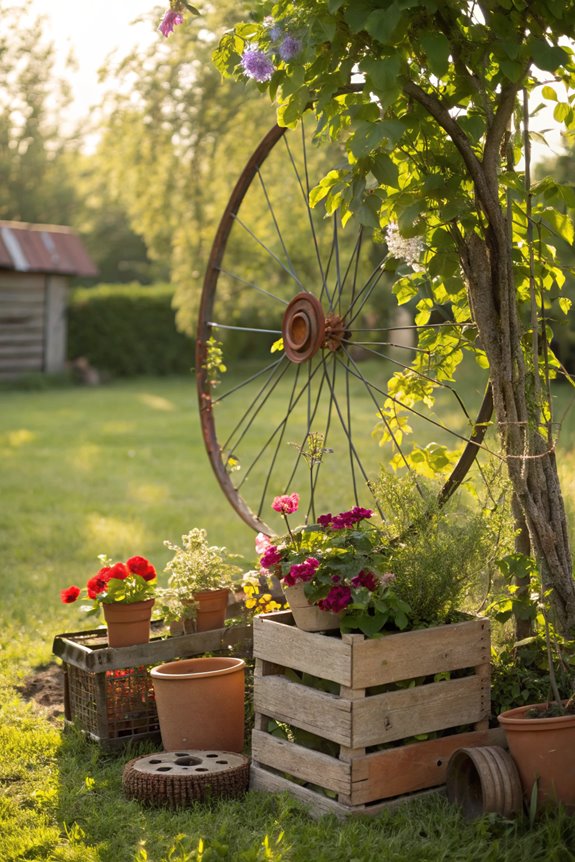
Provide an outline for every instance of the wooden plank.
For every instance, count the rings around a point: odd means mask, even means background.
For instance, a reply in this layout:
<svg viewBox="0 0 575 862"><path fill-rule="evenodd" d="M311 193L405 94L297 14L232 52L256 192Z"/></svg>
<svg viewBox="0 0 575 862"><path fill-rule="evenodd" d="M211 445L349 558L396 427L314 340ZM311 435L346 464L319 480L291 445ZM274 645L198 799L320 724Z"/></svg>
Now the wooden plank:
<svg viewBox="0 0 575 862"><path fill-rule="evenodd" d="M0 294L4 291L14 291L19 293L25 291L44 290L44 277L42 274L28 273L18 273L10 271L2 271L0 274Z"/></svg>
<svg viewBox="0 0 575 862"><path fill-rule="evenodd" d="M9 326L15 326L19 324L34 325L44 325L44 305L36 305L25 306L11 306L0 308L0 323Z"/></svg>
<svg viewBox="0 0 575 862"><path fill-rule="evenodd" d="M354 644L353 655L352 684L353 688L362 688L394 682L489 663L490 657L490 621L479 619L454 624L396 634L381 638L364 640Z"/></svg>
<svg viewBox="0 0 575 862"><path fill-rule="evenodd" d="M0 309L5 305L13 305L20 304L25 305L32 303L43 304L45 291L42 284L33 286L23 289L8 289L3 288L0 280Z"/></svg>
<svg viewBox="0 0 575 862"><path fill-rule="evenodd" d="M18 344L7 344L0 341L0 361L4 364L11 359L18 363L21 359L43 358L43 349L42 340L32 342L22 342Z"/></svg>
<svg viewBox="0 0 575 862"><path fill-rule="evenodd" d="M414 791L438 786L445 783L448 763L453 752L460 748L493 745L500 745L505 738L499 727L491 730L470 732L403 746L379 752L375 752L356 759L351 764L352 787L351 796L353 804L363 804L382 799L403 795Z"/></svg>
<svg viewBox="0 0 575 862"><path fill-rule="evenodd" d="M66 313L67 291L67 280L61 276L52 276L48 278L46 300L46 331L44 368L47 373L55 373L63 371L65 367L67 342L67 324Z"/></svg>
<svg viewBox="0 0 575 862"><path fill-rule="evenodd" d="M345 746L350 744L352 723L351 702L334 695L316 690L291 681L282 676L265 676L255 679L254 690L254 708L256 712L265 714L278 720L318 735L323 738Z"/></svg>
<svg viewBox="0 0 575 862"><path fill-rule="evenodd" d="M292 620L291 613L279 612L275 614L263 615L254 619L254 657L263 658L272 662L317 676L347 686L351 686L351 646L336 636L304 632L291 625L286 624L287 620Z"/></svg>
<svg viewBox="0 0 575 862"><path fill-rule="evenodd" d="M13 346L17 346L21 344L32 344L43 343L43 339L44 333L42 327L28 327L24 326L18 327L11 327L3 328L0 324L0 345L4 346L8 345Z"/></svg>
<svg viewBox="0 0 575 862"><path fill-rule="evenodd" d="M357 747L367 747L411 737L420 734L477 722L489 715L489 690L485 691L484 682L479 676L473 676L388 692L353 702L353 713L352 746Z"/></svg>
<svg viewBox="0 0 575 862"><path fill-rule="evenodd" d="M392 810L409 803L417 800L444 794L444 788L423 791L395 799L383 801L377 804L367 806L359 805L353 807L345 805L305 787L299 785L256 765L252 764L250 772L250 789L256 791L279 793L287 792L304 805L308 814L316 819L326 815L334 815L341 820L354 815L365 815L374 816L385 810Z"/></svg>
<svg viewBox="0 0 575 862"><path fill-rule="evenodd" d="M66 635L56 636L53 643L53 652L65 662L94 673L134 666L158 664L176 659L224 649L245 642L249 644L251 632L251 626L238 625L205 632L153 640L146 644L117 648L109 648L105 643L96 648L87 643L76 643ZM94 641L98 640L98 633L94 632Z"/></svg>
<svg viewBox="0 0 575 862"><path fill-rule="evenodd" d="M19 357L15 358L4 358L0 363L0 373L7 375L17 374L24 371L28 371L41 370L42 364L40 360L36 357Z"/></svg>
<svg viewBox="0 0 575 862"><path fill-rule="evenodd" d="M271 767L280 772L286 772L298 779L338 793L349 793L351 784L350 779L350 766L328 755L298 745L287 740L279 739L255 729L252 733L252 758L255 763Z"/></svg>

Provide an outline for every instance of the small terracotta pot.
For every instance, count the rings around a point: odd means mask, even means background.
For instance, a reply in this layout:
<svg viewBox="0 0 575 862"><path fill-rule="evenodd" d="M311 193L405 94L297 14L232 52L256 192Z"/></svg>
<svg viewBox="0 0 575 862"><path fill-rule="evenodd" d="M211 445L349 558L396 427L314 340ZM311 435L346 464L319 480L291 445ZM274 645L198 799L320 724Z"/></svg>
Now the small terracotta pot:
<svg viewBox="0 0 575 862"><path fill-rule="evenodd" d="M329 611L324 611L316 606L309 603L305 595L303 582L298 582L292 586L282 586L283 591L296 626L304 631L313 632L338 629L340 624L340 615Z"/></svg>
<svg viewBox="0 0 575 862"><path fill-rule="evenodd" d="M115 603L102 605L108 632L108 643L110 647L123 647L148 642L150 635L150 625L152 609L155 599L131 603Z"/></svg>
<svg viewBox="0 0 575 862"><path fill-rule="evenodd" d="M201 632L224 627L226 616L230 590L227 587L222 589L202 591L194 593L194 597L196 604L195 628L197 632Z"/></svg>
<svg viewBox="0 0 575 862"><path fill-rule="evenodd" d="M518 707L507 711L498 716L498 721L504 729L510 753L517 765L525 798L529 801L534 784L538 784L537 799L540 810L549 804L560 802L564 804L569 812L575 813L575 715L568 715L546 718L530 718L525 715L528 710L546 709L547 704Z"/></svg>
<svg viewBox="0 0 575 862"><path fill-rule="evenodd" d="M170 662L151 669L163 747L168 751L195 749L206 750L210 749L242 752L244 735L244 681L245 661L239 658L217 657L203 657Z"/></svg>

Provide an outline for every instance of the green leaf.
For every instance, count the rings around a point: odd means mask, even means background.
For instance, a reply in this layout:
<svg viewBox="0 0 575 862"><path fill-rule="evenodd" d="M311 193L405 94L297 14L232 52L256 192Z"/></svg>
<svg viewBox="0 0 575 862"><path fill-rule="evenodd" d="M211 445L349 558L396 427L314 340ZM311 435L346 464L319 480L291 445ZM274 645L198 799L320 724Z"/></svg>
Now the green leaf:
<svg viewBox="0 0 575 862"><path fill-rule="evenodd" d="M530 46L534 64L543 71L555 72L559 66L564 65L569 59L569 55L562 47L550 45L544 38L533 39Z"/></svg>
<svg viewBox="0 0 575 862"><path fill-rule="evenodd" d="M570 112L570 107L567 103L563 102L558 102L555 107L553 112L553 116L556 121L560 123L564 122L568 116Z"/></svg>
<svg viewBox="0 0 575 862"><path fill-rule="evenodd" d="M372 58L366 58L361 61L360 66L361 71L365 73L368 78L371 85L378 94L392 95L398 92L400 88L398 77L401 69L401 58L399 53L396 53L391 56L376 59Z"/></svg>
<svg viewBox="0 0 575 862"><path fill-rule="evenodd" d="M398 167L386 153L380 152L372 159L371 171L381 184L398 188Z"/></svg>
<svg viewBox="0 0 575 862"><path fill-rule="evenodd" d="M430 71L440 79L448 70L451 47L450 42L444 34L439 32L431 32L422 34L421 41L422 45L428 60Z"/></svg>
<svg viewBox="0 0 575 862"><path fill-rule="evenodd" d="M380 199L374 195L368 195L362 205L359 209L357 214L361 224L371 227L380 227L379 214L381 203Z"/></svg>
<svg viewBox="0 0 575 862"><path fill-rule="evenodd" d="M329 12L333 14L337 12L344 4L345 0L328 0L327 7Z"/></svg>
<svg viewBox="0 0 575 862"><path fill-rule="evenodd" d="M557 101L558 99L556 92L550 85L544 85L541 92L543 98L553 101Z"/></svg>
<svg viewBox="0 0 575 862"><path fill-rule="evenodd" d="M375 39L385 45L392 44L392 38L401 18L401 11L395 2L385 9L377 9L370 14L367 19L365 25L366 31Z"/></svg>
<svg viewBox="0 0 575 862"><path fill-rule="evenodd" d="M561 309L566 316L568 314L572 306L572 300L567 297L559 297L558 303Z"/></svg>

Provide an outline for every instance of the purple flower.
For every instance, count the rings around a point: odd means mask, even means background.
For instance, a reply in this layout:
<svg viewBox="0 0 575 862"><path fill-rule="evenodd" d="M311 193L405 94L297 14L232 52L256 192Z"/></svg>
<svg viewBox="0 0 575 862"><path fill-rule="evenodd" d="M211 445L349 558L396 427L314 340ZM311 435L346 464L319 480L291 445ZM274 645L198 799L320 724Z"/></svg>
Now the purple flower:
<svg viewBox="0 0 575 862"><path fill-rule="evenodd" d="M274 68L273 64L263 51L252 49L248 49L242 54L241 64L246 76L260 82L264 82L270 80L274 72Z"/></svg>
<svg viewBox="0 0 575 862"><path fill-rule="evenodd" d="M331 523L332 519L332 513L327 513L327 514L319 516L317 519L318 524L323 527L329 527Z"/></svg>
<svg viewBox="0 0 575 862"><path fill-rule="evenodd" d="M260 560L260 565L266 569L272 569L276 565L280 563L282 558L280 552L276 546L270 544L270 547L265 551Z"/></svg>
<svg viewBox="0 0 575 862"><path fill-rule="evenodd" d="M296 38L288 35L282 41L279 48L279 53L282 60L289 61L298 54L301 49L301 42Z"/></svg>
<svg viewBox="0 0 575 862"><path fill-rule="evenodd" d="M175 26L183 23L183 17L181 13L174 10L170 9L166 11L158 29L166 39L173 31Z"/></svg>
<svg viewBox="0 0 575 862"><path fill-rule="evenodd" d="M346 606L352 601L351 590L348 586L343 585L332 587L326 597L316 603L321 610L330 611L337 613L343 611Z"/></svg>
<svg viewBox="0 0 575 862"><path fill-rule="evenodd" d="M286 586L292 586L299 581L309 582L313 577L320 564L316 558L312 557L308 557L303 563L297 564L293 564L290 568L288 574L284 576L283 581Z"/></svg>

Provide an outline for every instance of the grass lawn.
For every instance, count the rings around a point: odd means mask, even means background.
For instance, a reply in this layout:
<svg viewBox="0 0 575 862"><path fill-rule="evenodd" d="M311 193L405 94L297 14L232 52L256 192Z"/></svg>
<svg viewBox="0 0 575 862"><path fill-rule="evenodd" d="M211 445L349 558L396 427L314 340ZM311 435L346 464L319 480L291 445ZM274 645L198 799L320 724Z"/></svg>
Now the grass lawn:
<svg viewBox="0 0 575 862"><path fill-rule="evenodd" d="M163 545L165 538L174 541L193 526L207 527L210 540L243 554L251 561L254 534L232 511L212 474L200 436L194 385L188 379L145 379L92 388L58 388L35 391L0 391L2 597L0 652L0 862L191 862L196 859L361 862L388 860L487 860L513 862L575 859L575 819L559 816L537 822L532 830L526 822L509 823L488 817L469 826L440 798L417 801L377 817L341 824L330 818L315 822L290 797L251 793L244 801L200 806L178 813L146 809L121 797L122 764L145 748L118 756L106 755L73 731L62 734L61 719L51 720L47 711L22 697L18 687L51 660L51 643L56 633L92 627L75 606L61 606L58 590L72 583L82 584L98 568L97 555L105 552L119 560L136 553L149 557L160 571L171 554ZM575 499L571 419L569 414L562 432L560 460L569 501ZM359 426L373 422L373 409L367 404L356 406ZM559 416L565 411L570 393L558 390ZM268 409L281 418L284 402Z"/></svg>

